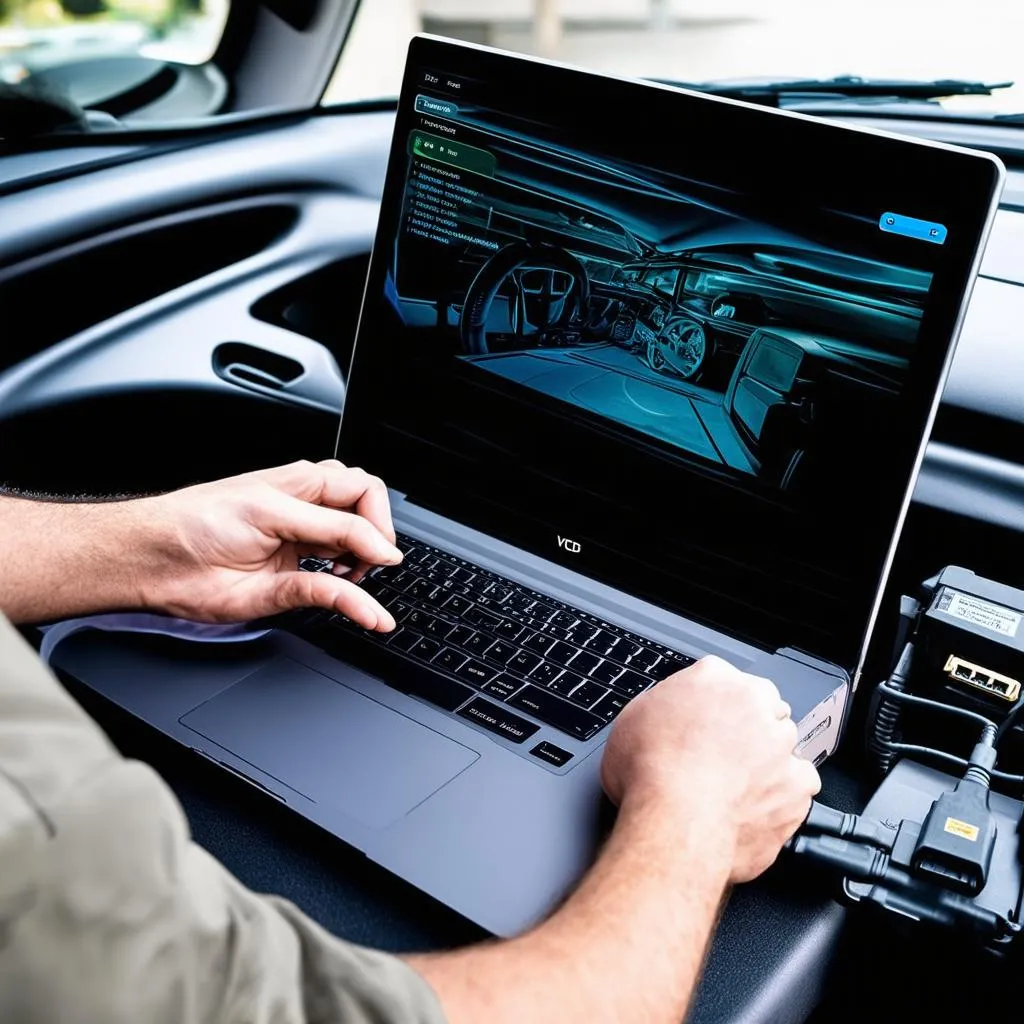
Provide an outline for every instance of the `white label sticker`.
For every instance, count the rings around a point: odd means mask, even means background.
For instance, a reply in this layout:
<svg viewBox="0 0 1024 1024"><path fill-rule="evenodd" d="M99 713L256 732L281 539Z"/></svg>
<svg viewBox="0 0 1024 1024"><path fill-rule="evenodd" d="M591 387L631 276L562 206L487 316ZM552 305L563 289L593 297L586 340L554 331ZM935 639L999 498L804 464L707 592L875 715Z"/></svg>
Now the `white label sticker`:
<svg viewBox="0 0 1024 1024"><path fill-rule="evenodd" d="M951 615L976 625L1010 637L1015 637L1022 618L1020 614L1001 606L975 597L948 590L940 597L937 608Z"/></svg>

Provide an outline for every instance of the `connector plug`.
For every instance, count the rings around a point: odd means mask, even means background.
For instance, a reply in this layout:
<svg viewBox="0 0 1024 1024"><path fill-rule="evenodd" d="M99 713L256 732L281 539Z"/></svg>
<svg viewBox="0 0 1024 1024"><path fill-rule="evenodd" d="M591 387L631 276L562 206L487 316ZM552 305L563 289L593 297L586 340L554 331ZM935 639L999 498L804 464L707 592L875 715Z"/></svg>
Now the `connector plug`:
<svg viewBox="0 0 1024 1024"><path fill-rule="evenodd" d="M997 828L989 806L989 790L985 770L972 763L967 774L958 784L955 790L942 794L934 803L921 829L912 859L913 872L945 887L971 895L981 892L986 882L996 838Z"/></svg>

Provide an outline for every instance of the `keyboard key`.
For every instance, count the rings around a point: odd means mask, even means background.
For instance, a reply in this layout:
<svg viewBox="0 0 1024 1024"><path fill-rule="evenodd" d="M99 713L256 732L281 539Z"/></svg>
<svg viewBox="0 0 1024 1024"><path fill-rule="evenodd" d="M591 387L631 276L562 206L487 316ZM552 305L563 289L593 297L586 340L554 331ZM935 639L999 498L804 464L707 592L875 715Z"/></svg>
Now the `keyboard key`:
<svg viewBox="0 0 1024 1024"><path fill-rule="evenodd" d="M510 644L499 640L490 645L485 652L484 657L501 665L504 666L511 658L517 652L517 648Z"/></svg>
<svg viewBox="0 0 1024 1024"><path fill-rule="evenodd" d="M420 635L408 629L401 629L389 636L389 640L388 647L402 651L407 651L422 638Z"/></svg>
<svg viewBox="0 0 1024 1024"><path fill-rule="evenodd" d="M431 636L440 640L444 639L452 632L454 628L453 624L442 619L434 617L428 622L425 627L426 632Z"/></svg>
<svg viewBox="0 0 1024 1024"><path fill-rule="evenodd" d="M547 658L565 667L577 653L578 649L565 642L557 642L547 653Z"/></svg>
<svg viewBox="0 0 1024 1024"><path fill-rule="evenodd" d="M535 599L521 592L515 592L510 595L505 602L506 606L520 611L525 612L535 604Z"/></svg>
<svg viewBox="0 0 1024 1024"><path fill-rule="evenodd" d="M621 674L623 670L622 666L611 660L599 662L601 663L589 673L591 679L603 684L609 685Z"/></svg>
<svg viewBox="0 0 1024 1024"><path fill-rule="evenodd" d="M604 722L584 709L575 706L548 691L528 684L516 694L509 698L507 704L534 716L557 729L581 740L587 740L601 728Z"/></svg>
<svg viewBox="0 0 1024 1024"><path fill-rule="evenodd" d="M417 582L417 578L413 573L404 570L400 570L392 577L385 577L386 581L391 588L397 591L403 592L414 583Z"/></svg>
<svg viewBox="0 0 1024 1024"><path fill-rule="evenodd" d="M467 598L461 595L453 594L448 597L443 606L447 610L451 612L455 615L461 616L472 607L472 602Z"/></svg>
<svg viewBox="0 0 1024 1024"><path fill-rule="evenodd" d="M360 585L360 589L379 600L387 593L387 588L384 582L376 577L366 577Z"/></svg>
<svg viewBox="0 0 1024 1024"><path fill-rule="evenodd" d="M549 662L544 662L530 673L530 681L534 681L541 685L547 685L553 680L561 674L562 670L559 666Z"/></svg>
<svg viewBox="0 0 1024 1024"><path fill-rule="evenodd" d="M436 617L430 613L421 609L413 609L405 619L404 624L411 628L421 632L427 632L431 624L436 622Z"/></svg>
<svg viewBox="0 0 1024 1024"><path fill-rule="evenodd" d="M503 619L495 628L495 633L500 636L510 641L514 641L519 637L525 633L524 627L518 623L510 619Z"/></svg>
<svg viewBox="0 0 1024 1024"><path fill-rule="evenodd" d="M447 593L430 580L430 585L434 589L428 594L424 594L417 598L421 603L439 608L447 599ZM412 596L412 588L409 589L410 596Z"/></svg>
<svg viewBox="0 0 1024 1024"><path fill-rule="evenodd" d="M497 674L495 670L484 664L474 660L470 660L456 671L457 675L477 686L482 686L491 681Z"/></svg>
<svg viewBox="0 0 1024 1024"><path fill-rule="evenodd" d="M568 630L577 622L577 616L567 611L559 611L549 620L552 625Z"/></svg>
<svg viewBox="0 0 1024 1024"><path fill-rule="evenodd" d="M419 600L428 601L437 592L438 588L434 582L426 579L418 579L405 591L406 595L412 598Z"/></svg>
<svg viewBox="0 0 1024 1024"><path fill-rule="evenodd" d="M577 646L584 646L591 639L595 636L598 631L596 626L585 622L580 622L568 630L569 635L567 639Z"/></svg>
<svg viewBox="0 0 1024 1024"><path fill-rule="evenodd" d="M431 663L449 671L454 672L465 663L467 659L465 655L449 647L445 647L432 659Z"/></svg>
<svg viewBox="0 0 1024 1024"><path fill-rule="evenodd" d="M584 682L583 677L571 671L566 671L548 684L548 688L564 696L569 696L578 686Z"/></svg>
<svg viewBox="0 0 1024 1024"><path fill-rule="evenodd" d="M456 568L451 577L454 581L468 584L476 578L476 574L464 568Z"/></svg>
<svg viewBox="0 0 1024 1024"><path fill-rule="evenodd" d="M530 750L530 754L557 767L563 767L573 756L573 754L546 741L542 741Z"/></svg>
<svg viewBox="0 0 1024 1024"><path fill-rule="evenodd" d="M505 706L493 703L478 696L459 711L458 715L483 727L491 732L517 743L521 743L537 732L539 727L533 723L509 712Z"/></svg>
<svg viewBox="0 0 1024 1024"><path fill-rule="evenodd" d="M465 613L462 617L468 622L474 625L493 630L501 620L496 616L476 606Z"/></svg>
<svg viewBox="0 0 1024 1024"><path fill-rule="evenodd" d="M628 663L628 667L642 671L655 665L660 658L658 653L644 647L630 657Z"/></svg>
<svg viewBox="0 0 1024 1024"><path fill-rule="evenodd" d="M457 625L448 635L446 639L449 645L458 648L464 647L469 639L473 636L475 631L471 627L464 625Z"/></svg>
<svg viewBox="0 0 1024 1024"><path fill-rule="evenodd" d="M569 637L569 632L567 629L554 625L549 625L545 631L545 632L559 640L565 640Z"/></svg>
<svg viewBox="0 0 1024 1024"><path fill-rule="evenodd" d="M482 687L482 692L494 695L500 699L505 700L524 685L522 681L504 673L498 676Z"/></svg>
<svg viewBox="0 0 1024 1024"><path fill-rule="evenodd" d="M628 699L623 696L612 691L609 691L606 696L590 709L593 714L597 715L607 721L611 721L628 705Z"/></svg>
<svg viewBox="0 0 1024 1024"><path fill-rule="evenodd" d="M504 602L513 592L512 587L498 583L492 583L484 594L489 597L499 602Z"/></svg>
<svg viewBox="0 0 1024 1024"><path fill-rule="evenodd" d="M605 630L601 630L587 643L587 649L603 657L607 657L617 644L619 638Z"/></svg>
<svg viewBox="0 0 1024 1024"><path fill-rule="evenodd" d="M508 661L507 666L510 670L526 675L539 665L541 661L540 656L529 651L524 650L520 650Z"/></svg>
<svg viewBox="0 0 1024 1024"><path fill-rule="evenodd" d="M438 641L425 637L421 637L413 646L408 649L408 653L420 659L427 661L431 659L440 651L442 646Z"/></svg>
<svg viewBox="0 0 1024 1024"><path fill-rule="evenodd" d="M627 669L610 684L618 691L631 698L642 692L651 685L652 680L636 672Z"/></svg>
<svg viewBox="0 0 1024 1024"><path fill-rule="evenodd" d="M620 664L625 664L627 660L641 650L640 645L626 638L620 638L619 642L610 651L608 656Z"/></svg>
<svg viewBox="0 0 1024 1024"><path fill-rule="evenodd" d="M525 647L540 654L545 654L556 642L555 638L549 635L539 633L535 633L523 642Z"/></svg>
<svg viewBox="0 0 1024 1024"><path fill-rule="evenodd" d="M465 641L458 645L470 654L481 655L490 647L493 642L493 638L483 633L473 632L471 636Z"/></svg>
<svg viewBox="0 0 1024 1024"><path fill-rule="evenodd" d="M595 654L585 651L579 651L569 664L574 671L584 675L588 675L601 663L601 659Z"/></svg>
<svg viewBox="0 0 1024 1024"><path fill-rule="evenodd" d="M578 688L574 690L570 696L570 700L583 707L590 707L606 694L606 688L590 681L584 681Z"/></svg>

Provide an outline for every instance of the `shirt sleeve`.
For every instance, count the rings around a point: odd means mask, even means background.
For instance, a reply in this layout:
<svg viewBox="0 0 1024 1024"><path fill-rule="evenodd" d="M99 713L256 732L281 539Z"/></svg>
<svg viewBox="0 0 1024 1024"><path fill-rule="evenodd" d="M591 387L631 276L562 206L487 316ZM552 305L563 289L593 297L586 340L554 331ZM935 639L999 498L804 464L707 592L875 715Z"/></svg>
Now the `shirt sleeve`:
<svg viewBox="0 0 1024 1024"><path fill-rule="evenodd" d="M58 1020L113 1023L318 1024L322 1022L444 1024L443 1010L429 985L401 959L344 943L328 934L287 901L252 893L190 839L187 822L173 794L148 766L122 758L100 731L41 664L16 631L0 617L0 1019L31 1023Z"/></svg>

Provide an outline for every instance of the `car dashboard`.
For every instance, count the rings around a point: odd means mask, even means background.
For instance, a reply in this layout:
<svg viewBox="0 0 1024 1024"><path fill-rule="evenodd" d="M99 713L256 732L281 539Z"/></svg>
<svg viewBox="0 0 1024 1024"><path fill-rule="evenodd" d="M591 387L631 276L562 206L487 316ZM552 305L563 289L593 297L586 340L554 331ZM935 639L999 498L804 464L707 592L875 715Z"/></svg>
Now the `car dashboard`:
<svg viewBox="0 0 1024 1024"><path fill-rule="evenodd" d="M0 157L0 296L11 328L0 358L0 482L23 491L62 495L147 493L296 458L322 458L332 454L391 137L393 111L376 109L272 117L191 138L177 134L152 147L139 140L66 143ZM1019 587L1024 583L1024 171L1011 157L1022 152L1014 128L905 122L896 128L999 150L1010 165L1005 194L983 262L890 577L862 685L864 693L886 668L901 595L946 564L959 564ZM837 907L810 899L795 907L774 884L737 894L730 907L732 925L720 931L693 1017L702 1020L801 1020L818 996L824 955L833 949ZM739 360L755 355L750 339L760 330L772 336L771 309L748 295L674 293L595 279L589 318L578 330L635 352L659 372L684 376L683 349L713 354L691 376L706 373L740 381ZM737 413L754 444L769 381L755 368ZM751 928L775 943L739 985L729 963L744 962ZM849 810L863 797L841 770L826 779L826 797ZM147 458L136 457L138 432L144 433ZM855 764L858 743L850 741L848 761ZM787 387L798 387L803 362Z"/></svg>

